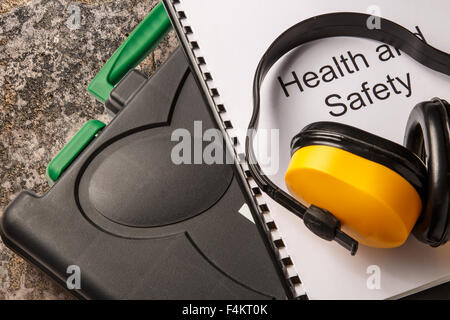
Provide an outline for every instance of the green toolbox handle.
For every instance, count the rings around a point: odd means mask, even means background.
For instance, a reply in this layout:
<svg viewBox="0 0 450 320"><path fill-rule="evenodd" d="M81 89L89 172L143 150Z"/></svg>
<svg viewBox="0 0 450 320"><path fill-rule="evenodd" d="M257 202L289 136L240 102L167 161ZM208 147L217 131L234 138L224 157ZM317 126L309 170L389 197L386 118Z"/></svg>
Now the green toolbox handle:
<svg viewBox="0 0 450 320"><path fill-rule="evenodd" d="M97 120L90 120L83 126L69 142L57 155L50 163L47 168L46 174L49 184L52 185L56 182L63 172L83 150L95 137L99 131L105 127L105 124Z"/></svg>
<svg viewBox="0 0 450 320"><path fill-rule="evenodd" d="M159 43L167 34L171 29L172 26L163 4L160 1L149 14L136 28L122 44L99 72L90 84L88 88L88 92L103 103L107 100L114 87L125 75L128 71L135 67L152 51L156 48Z"/></svg>

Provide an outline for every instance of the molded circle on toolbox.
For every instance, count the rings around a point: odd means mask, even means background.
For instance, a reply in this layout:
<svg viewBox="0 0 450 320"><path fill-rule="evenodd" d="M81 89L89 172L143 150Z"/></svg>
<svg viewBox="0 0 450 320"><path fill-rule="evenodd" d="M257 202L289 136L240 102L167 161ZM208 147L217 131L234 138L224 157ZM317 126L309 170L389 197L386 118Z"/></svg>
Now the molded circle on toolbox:
<svg viewBox="0 0 450 320"><path fill-rule="evenodd" d="M165 226L189 219L203 212L215 204L221 198L228 188L233 177L233 171L231 165L217 164L175 164L171 157L172 150L176 143L171 141L172 130L166 127L146 130L139 133L133 134L111 144L92 160L83 175L81 185L88 186L87 199L82 199L81 202L88 200L93 208L109 220L125 226L143 228ZM196 144L192 140L192 147ZM194 154L192 149L192 158Z"/></svg>

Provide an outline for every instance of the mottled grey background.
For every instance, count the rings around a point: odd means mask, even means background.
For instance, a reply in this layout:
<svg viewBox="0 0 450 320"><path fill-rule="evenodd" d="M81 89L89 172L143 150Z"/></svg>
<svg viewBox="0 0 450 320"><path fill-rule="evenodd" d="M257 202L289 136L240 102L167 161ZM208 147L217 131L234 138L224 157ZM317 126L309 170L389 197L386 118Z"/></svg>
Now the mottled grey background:
<svg viewBox="0 0 450 320"><path fill-rule="evenodd" d="M119 45L157 2L157 0L7 0L0 0L0 215L21 190L27 189L42 195L49 187L45 179L45 168L52 158L88 119L97 119L108 122L109 118L102 105L89 96L86 91L87 85ZM0 299L66 299L71 297L44 274L9 250L0 241ZM167 57L177 45L177 39L172 31L159 48L142 63L141 68L150 75ZM71 31L66 24L70 15L67 11L67 6L76 4L81 8L81 29Z"/></svg>

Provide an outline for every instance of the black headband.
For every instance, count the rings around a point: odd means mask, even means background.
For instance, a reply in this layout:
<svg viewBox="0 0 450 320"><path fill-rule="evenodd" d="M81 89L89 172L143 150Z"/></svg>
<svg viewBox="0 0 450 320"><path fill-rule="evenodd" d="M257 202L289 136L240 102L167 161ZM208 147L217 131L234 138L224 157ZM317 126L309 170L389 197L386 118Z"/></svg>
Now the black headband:
<svg viewBox="0 0 450 320"><path fill-rule="evenodd" d="M393 46L403 51L420 63L434 70L450 76L450 55L427 44L407 29L391 21L380 18L381 29L369 29L367 23L372 16L359 13L332 13L314 17L301 22L293 26L280 35L267 50L260 61L255 74L253 86L253 113L249 124L246 141L246 158L253 178L262 191L302 219L308 209L274 184L262 171L258 163L253 147L254 138L258 124L260 105L260 88L267 73L278 60L291 50L303 44L319 39L342 36L365 38L379 41ZM357 246L357 242L338 229L333 239L354 253Z"/></svg>

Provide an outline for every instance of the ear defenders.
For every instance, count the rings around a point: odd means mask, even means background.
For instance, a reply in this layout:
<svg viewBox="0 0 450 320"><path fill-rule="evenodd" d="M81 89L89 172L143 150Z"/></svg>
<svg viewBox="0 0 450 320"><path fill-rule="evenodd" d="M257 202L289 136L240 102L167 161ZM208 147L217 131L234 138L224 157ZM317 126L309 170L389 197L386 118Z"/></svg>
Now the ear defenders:
<svg viewBox="0 0 450 320"><path fill-rule="evenodd" d="M253 147L258 122L260 106L260 88L267 72L284 54L301 45L317 39L341 36L357 37L371 39L389 44L405 52L417 61L433 70L450 76L450 55L428 45L402 26L381 18L381 29L367 29L369 15L357 13L332 13L311 18L295 25L278 37L267 50L258 65L253 82L253 111L248 130L246 144L246 156L251 174L261 190L302 219L307 227L314 233L325 240L334 240L350 251L353 256L357 251L358 243L379 248L389 248L401 246L412 231L418 240L435 247L445 244L449 238L450 210L449 202L450 170L450 143L449 130L450 106L446 101L436 98L430 101L420 103L412 110L407 125L403 146L354 127L334 122L321 122L310 124L291 140L291 160L285 176L286 185L292 196L277 187L262 171L257 161Z"/></svg>

